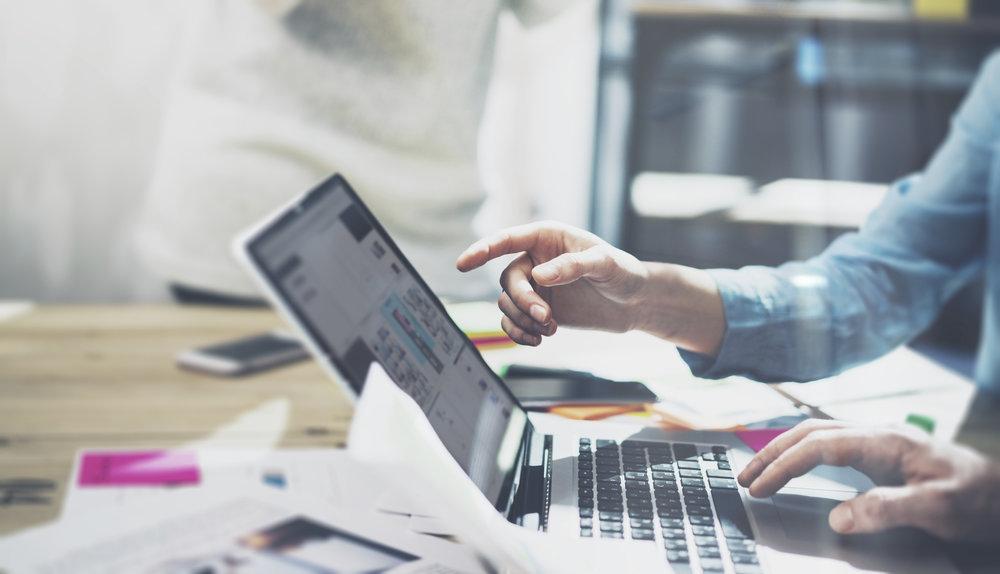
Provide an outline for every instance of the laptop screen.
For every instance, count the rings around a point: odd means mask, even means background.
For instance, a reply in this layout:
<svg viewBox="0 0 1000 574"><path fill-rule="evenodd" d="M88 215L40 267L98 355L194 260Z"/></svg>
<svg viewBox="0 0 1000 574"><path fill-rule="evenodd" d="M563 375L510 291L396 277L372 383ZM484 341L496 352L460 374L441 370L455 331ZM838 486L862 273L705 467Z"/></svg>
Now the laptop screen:
<svg viewBox="0 0 1000 574"><path fill-rule="evenodd" d="M508 476L516 461L527 418L507 388L489 368L467 337L458 329L441 304L364 205L341 177L335 176L319 186L249 243L249 254L321 350L359 395L370 363L378 361L397 384L420 405L445 447L489 500L498 505L509 490Z"/></svg>

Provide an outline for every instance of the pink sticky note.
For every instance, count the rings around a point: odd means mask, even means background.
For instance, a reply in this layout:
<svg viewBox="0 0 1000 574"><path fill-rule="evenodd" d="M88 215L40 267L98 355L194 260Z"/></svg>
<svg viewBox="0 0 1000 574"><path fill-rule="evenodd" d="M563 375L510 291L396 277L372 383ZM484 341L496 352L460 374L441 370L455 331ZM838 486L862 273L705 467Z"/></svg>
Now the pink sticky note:
<svg viewBox="0 0 1000 574"><path fill-rule="evenodd" d="M735 433L744 443L754 451L758 452L768 444L775 438L789 429L787 428L776 428L772 429L768 428L766 429L756 429L737 431Z"/></svg>
<svg viewBox="0 0 1000 574"><path fill-rule="evenodd" d="M113 486L159 486L192 485L200 483L200 473L195 452L185 451L151 450L146 451L88 452L83 454L77 481L78 485L84 487Z"/></svg>

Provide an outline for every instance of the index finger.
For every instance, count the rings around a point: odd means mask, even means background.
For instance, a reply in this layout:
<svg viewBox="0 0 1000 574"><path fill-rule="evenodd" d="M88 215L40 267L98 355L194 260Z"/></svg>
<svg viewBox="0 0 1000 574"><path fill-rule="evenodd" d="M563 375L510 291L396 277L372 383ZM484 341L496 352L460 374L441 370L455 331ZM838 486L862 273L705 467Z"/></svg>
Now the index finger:
<svg viewBox="0 0 1000 574"><path fill-rule="evenodd" d="M738 480L741 485L748 486L759 476L761 472L784 452L815 431L838 428L842 428L846 426L843 422L831 420L809 419L779 435L756 454L739 475Z"/></svg>
<svg viewBox="0 0 1000 574"><path fill-rule="evenodd" d="M870 436L853 429L837 429L816 431L781 454L751 483L749 490L751 495L757 497L766 497L774 494L794 478L804 475L817 466L824 464L839 466L850 466L863 455L866 440L870 440Z"/></svg>
<svg viewBox="0 0 1000 574"><path fill-rule="evenodd" d="M491 260L501 256L530 250L535 245L541 228L536 224L525 224L509 228L475 242L460 255L456 262L456 267L463 272L469 271L479 267Z"/></svg>

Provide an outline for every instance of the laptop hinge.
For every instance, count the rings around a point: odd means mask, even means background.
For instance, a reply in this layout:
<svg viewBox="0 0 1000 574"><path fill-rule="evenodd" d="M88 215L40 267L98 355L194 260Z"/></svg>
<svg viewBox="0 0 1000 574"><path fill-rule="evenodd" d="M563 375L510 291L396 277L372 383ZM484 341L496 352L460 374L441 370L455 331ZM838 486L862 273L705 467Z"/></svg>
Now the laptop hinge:
<svg viewBox="0 0 1000 574"><path fill-rule="evenodd" d="M515 493L508 520L524 527L543 531L547 529L551 491L552 447L552 436L535 434L530 443L528 455L522 469L517 491Z"/></svg>

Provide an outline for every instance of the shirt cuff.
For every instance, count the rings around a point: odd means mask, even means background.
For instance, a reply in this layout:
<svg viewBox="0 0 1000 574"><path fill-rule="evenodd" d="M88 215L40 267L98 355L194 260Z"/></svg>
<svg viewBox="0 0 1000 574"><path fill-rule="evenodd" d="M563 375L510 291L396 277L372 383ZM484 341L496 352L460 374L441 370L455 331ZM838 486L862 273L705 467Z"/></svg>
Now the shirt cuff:
<svg viewBox="0 0 1000 574"><path fill-rule="evenodd" d="M745 374L749 366L759 359L761 336L760 329L766 324L769 310L758 292L752 286L754 282L746 280L742 271L730 269L716 269L707 271L715 282L722 301L726 328L718 354L712 357L678 348L680 356L688 365L694 375L698 377L716 379L738 374Z"/></svg>

